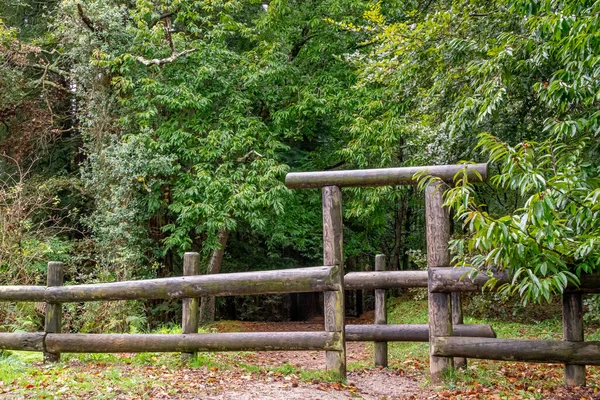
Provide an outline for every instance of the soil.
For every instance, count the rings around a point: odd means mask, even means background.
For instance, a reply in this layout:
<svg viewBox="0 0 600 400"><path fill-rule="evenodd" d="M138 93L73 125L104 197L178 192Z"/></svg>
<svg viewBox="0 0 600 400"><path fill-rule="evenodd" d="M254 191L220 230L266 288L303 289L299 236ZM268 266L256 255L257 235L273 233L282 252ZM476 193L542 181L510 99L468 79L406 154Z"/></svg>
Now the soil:
<svg viewBox="0 0 600 400"><path fill-rule="evenodd" d="M250 380L242 387L230 386L225 390L219 390L212 393L206 392L200 398L229 400L272 399L299 400L310 399L329 399L333 400L360 399L371 400L390 399L433 399L438 398L434 390L423 388L424 377L421 373L408 374L402 369L385 369L375 368L354 371L349 373L346 385L315 380L311 382L302 382L295 375L282 377L269 375ZM305 370L323 370L325 365L325 352L317 351L290 352L283 351L265 351L244 356L244 362L263 366L278 367L286 364ZM259 322L231 321L216 324L214 328L220 332L232 331L255 332L282 331L321 331L325 328L323 320L319 318L304 322ZM355 342L347 342L347 363L372 360L372 353L367 343ZM364 313L360 318L347 318L347 324L373 324L373 311Z"/></svg>

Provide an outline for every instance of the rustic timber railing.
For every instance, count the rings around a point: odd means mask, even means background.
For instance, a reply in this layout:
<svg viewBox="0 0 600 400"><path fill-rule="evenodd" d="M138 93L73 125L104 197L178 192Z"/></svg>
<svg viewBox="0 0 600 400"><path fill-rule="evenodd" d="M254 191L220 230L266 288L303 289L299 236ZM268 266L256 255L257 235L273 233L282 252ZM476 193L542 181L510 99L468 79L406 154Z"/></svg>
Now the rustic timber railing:
<svg viewBox="0 0 600 400"><path fill-rule="evenodd" d="M198 296L217 296L307 292L341 293L342 283L338 266L329 266L270 271L209 275L192 275L198 271L199 254L187 252L184 256L184 273L189 276L182 277L69 286L62 286L63 280L62 263L52 261L48 265L48 286L0 286L0 301L23 301L46 302L45 333L0 333L0 349L34 351L44 351L45 361L58 361L62 352L84 353L141 352L183 352L185 358L190 353L198 351L323 350L328 353L340 353L344 346L343 333L326 327L325 332L264 332L209 334L198 334L197 301ZM154 299L171 299L184 298L183 311L182 334L60 334L62 310L61 303L74 302ZM332 318L330 311L327 322Z"/></svg>
<svg viewBox="0 0 600 400"><path fill-rule="evenodd" d="M582 276L580 286L567 288L563 296L563 342L536 340L514 340L477 337L459 337L459 332L468 326L463 324L461 301L461 293L481 291L483 283L489 279L487 275L478 275L472 280L466 277L467 269L451 269L448 245L450 237L450 218L448 210L443 205L444 188L439 181L431 184L425 189L427 256L427 275L420 271L410 271L363 273L352 273L345 276L345 289L396 287L428 287L429 322L427 332L430 345L430 369L432 382L438 382L444 370L466 364L466 357L473 358L565 364L565 384L570 385L585 385L585 365L600 365L600 342L584 342L582 292L600 293L600 276ZM422 173L437 177L450 184L457 173L466 172L470 181L487 181L487 164L466 165L459 165L343 171L292 173L287 175L286 183L289 188L322 188L324 199L330 193L336 193L341 214L340 187L355 187L415 184L417 175ZM414 325L401 328L397 325L389 331L391 336L385 336L389 329L376 324L377 334L368 337L380 342L409 337L409 332L421 329ZM346 340L360 329L349 325L346 329ZM376 359L383 356L383 349L376 347ZM508 276L495 277L501 281L508 282ZM378 319L377 323L382 323L384 319ZM341 232L341 226L335 229Z"/></svg>
<svg viewBox="0 0 600 400"><path fill-rule="evenodd" d="M366 341L375 342L374 357L375 366L387 366L387 342L429 342L429 326L425 324L399 324L387 325L385 293L385 289L396 288L428 288L428 271L385 271L385 255L379 253L375 258L375 272L352 272L345 275L344 280L345 290L354 290L375 289L375 325L346 325L346 341ZM462 325L462 320L460 324L454 326L453 335L460 337L476 337L495 338L496 335L491 326L486 324L478 324Z"/></svg>
<svg viewBox="0 0 600 400"><path fill-rule="evenodd" d="M339 255L335 262L329 262L326 255L324 263L328 265L342 265L342 210L341 187L352 187L414 185L418 183L418 175L429 175L439 179L428 186L425 192L426 214L427 262L428 268L450 268L448 244L450 237L450 219L449 212L443 205L444 182L452 183L457 175L466 174L471 182L487 181L487 164L471 164L469 165L455 165L336 171L289 173L286 177L286 186L291 189L310 188L321 188L323 197L324 254L328 254L328 243L332 239L326 232L335 232L336 254L339 250ZM452 319L451 295L446 293L435 293L428 291L429 319L428 334L430 339L440 336L452 336ZM433 382L439 380L443 370L453 366L453 358L437 356L430 351L430 368ZM336 216L330 228L325 217L326 202L332 203ZM454 296L456 321L460 322L462 315L459 296ZM336 368L328 359L327 368ZM378 271L377 275L381 280L383 273ZM339 354L345 358L345 351ZM345 326L342 320L341 327ZM384 330L378 327L380 332ZM404 332L408 332L408 326ZM460 363L465 361L456 360Z"/></svg>
<svg viewBox="0 0 600 400"><path fill-rule="evenodd" d="M584 342L583 306L582 293L600 293L600 275L587 275L581 277L579 286L568 285L562 296L562 313L563 341L507 339L452 337L448 335L438 335L430 339L431 354L440 357L464 357L497 360L565 364L564 383L569 386L583 386L586 382L585 365L600 365L600 341ZM429 270L429 282L430 292L440 293L457 292L481 292L483 286L489 277L481 272L472 279L464 276L469 272L465 269L457 268L452 270L435 269ZM508 282L512 279L505 273L494 275L500 285Z"/></svg>
<svg viewBox="0 0 600 400"><path fill-rule="evenodd" d="M43 351L48 362L58 360L61 352L145 352L149 351L182 352L184 358L197 351L325 350L327 369L342 380L346 374L346 341L376 341L376 364L386 365L385 341L430 341L430 369L433 382L438 381L444 369L466 362L465 357L505 360L564 363L566 384L579 385L585 383L585 364L600 365L600 342L583 342L582 292L600 292L600 277L586 277L578 288L571 288L563 295L563 342L496 339L489 325L462 325L460 293L480 291L488 276L480 275L473 279L463 278L467 270L450 268L448 245L450 234L450 217L447 209L443 207L443 186L438 182L429 185L425 192L426 215L427 259L428 271L382 271L384 260L379 256L375 272L343 273L342 200L341 187L400 185L417 184L416 174L425 173L451 183L456 174L466 173L472 182L487 181L487 164L476 164L347 171L336 171L287 174L286 183L289 188L321 188L323 220L323 266L286 270L210 275L198 275L198 253L185 253L183 277L83 285L63 286L62 263L49 262L47 286L0 286L0 301L34 301L47 303L44 333L0 333L0 349ZM271 332L198 334L197 298L203 296L246 295L296 292L324 292L325 332ZM126 334L60 334L62 303L72 302L154 299L168 299L183 298L182 334ZM386 325L383 288L428 287L429 320L427 325ZM378 300L375 326L344 325L344 289L375 289ZM497 276L506 281L507 276Z"/></svg>

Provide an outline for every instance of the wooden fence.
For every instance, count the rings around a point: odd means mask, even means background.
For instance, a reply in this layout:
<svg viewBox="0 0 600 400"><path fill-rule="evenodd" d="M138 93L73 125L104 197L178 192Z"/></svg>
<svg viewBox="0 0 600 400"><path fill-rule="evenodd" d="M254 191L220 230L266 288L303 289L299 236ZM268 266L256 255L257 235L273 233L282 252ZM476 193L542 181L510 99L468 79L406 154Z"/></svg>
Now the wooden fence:
<svg viewBox="0 0 600 400"><path fill-rule="evenodd" d="M466 358L473 358L565 364L565 384L570 385L585 385L585 365L600 365L600 342L584 342L582 293L600 293L600 276L584 276L579 287L568 287L563 296L563 341L523 340L513 340L478 337L458 337L458 333L465 328L462 316L461 292L479 292L489 276L481 274L472 279L464 278L466 270L450 268L448 243L450 238L450 216L443 204L444 187L435 181L425 189L427 256L427 275L420 271L360 273L348 274L346 278L346 289L365 287L376 289L388 284L392 287L428 287L430 362L431 382L438 382L444 370L466 363ZM456 174L463 170L464 166L452 165L447 166L297 173L287 174L286 183L289 188L332 188L415 184L415 174L425 172L450 183ZM487 164L468 165L466 172L472 182L487 181ZM509 278L505 273L494 277L502 282L507 282ZM377 325L382 342L385 329ZM407 326L403 332L418 328Z"/></svg>
<svg viewBox="0 0 600 400"><path fill-rule="evenodd" d="M323 266L284 270L211 275L198 275L199 255L187 252L184 256L184 277L69 286L63 286L62 263L52 262L48 265L47 286L0 286L0 301L31 301L47 303L44 333L0 333L0 349L43 351L47 361L58 361L61 352L182 352L184 358L197 351L322 350L326 352L326 368L341 380L346 376L346 341L376 341L375 361L377 365L387 365L387 341L430 341L430 369L433 382L439 381L443 370L465 363L468 358L565 363L566 384L580 385L585 383L585 365L600 365L600 342L584 342L581 293L586 292L600 292L600 276L586 277L579 288L570 288L563 296L563 316L564 338L563 342L495 339L495 334L489 325L463 325L460 293L480 291L488 276L480 275L473 279L463 278L467 270L450 267L448 244L450 233L450 217L443 205L443 190L437 182L426 188L427 271L384 271L385 259L379 255L376 260L376 271L343 274L342 187L416 184L415 173L427 173L449 182L461 171L465 171L473 182L487 180L487 164L477 164L467 166L459 165L287 174L286 183L290 188L321 188L323 220ZM324 292L325 331L320 332L271 332L198 334L198 297L283 293ZM73 302L154 299L170 299L183 298L182 334L161 335L157 334L60 334L62 309L61 303ZM387 325L385 318L385 297L383 288L428 287L429 321L428 325ZM344 289L376 289L376 319L374 325L344 325ZM509 278L500 273L496 278L503 282Z"/></svg>

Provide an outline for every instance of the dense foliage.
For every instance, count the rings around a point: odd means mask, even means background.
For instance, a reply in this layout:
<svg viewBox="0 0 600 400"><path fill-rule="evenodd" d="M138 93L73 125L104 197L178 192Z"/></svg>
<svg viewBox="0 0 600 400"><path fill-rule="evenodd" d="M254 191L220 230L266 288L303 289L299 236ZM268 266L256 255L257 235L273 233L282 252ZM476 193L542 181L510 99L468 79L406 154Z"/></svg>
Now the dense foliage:
<svg viewBox="0 0 600 400"><path fill-rule="evenodd" d="M323 170L490 161L491 183L477 186L461 178L447 192L447 204L455 209L456 220L453 247L456 262L487 270L492 267L509 268L516 279L504 292L521 294L527 301L551 297L583 273L600 271L600 152L599 148L600 52L599 2L563 0L428 1L160 0L76 0L48 1L12 0L0 6L0 149L2 156L0 187L0 282L38 283L44 280L44 263L51 258L69 263L68 281L83 282L179 275L183 251L201 251L211 272L318 265L321 253L320 198L318 191L288 191L282 181L289 170ZM345 190L345 250L347 270L370 269L375 252L387 253L392 270L420 266L424 249L422 193L409 187ZM133 303L87 306L87 312L66 315L70 327L83 331L137 329L172 319L177 308L169 303ZM3 309L6 323L23 325L23 317L36 324L35 310ZM238 314L279 315L248 299Z"/></svg>

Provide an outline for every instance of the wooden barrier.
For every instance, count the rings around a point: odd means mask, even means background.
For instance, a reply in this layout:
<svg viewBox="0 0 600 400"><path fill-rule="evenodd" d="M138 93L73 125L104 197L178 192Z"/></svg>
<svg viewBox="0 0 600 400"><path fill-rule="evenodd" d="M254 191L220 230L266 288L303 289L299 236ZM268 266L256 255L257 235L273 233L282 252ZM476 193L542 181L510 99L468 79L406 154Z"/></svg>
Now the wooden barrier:
<svg viewBox="0 0 600 400"><path fill-rule="evenodd" d="M415 174L424 174L434 176L448 182L452 182L456 174L466 167L469 180L475 182L487 180L488 172L488 164L473 164L461 165L452 165L417 167L385 168L377 169L307 172L287 173L285 180L286 186L291 189L314 188L319 188L328 186L351 187L414 185L419 181L415 178Z"/></svg>
<svg viewBox="0 0 600 400"><path fill-rule="evenodd" d="M428 269L444 267L449 269L450 261L448 245L450 237L450 219L448 210L443 205L443 196L444 190L441 183L432 183L425 190L426 220L427 262ZM446 336L452 336L452 318L450 297L449 293L441 293L431 292L431 282L429 286L428 301L430 344L435 337ZM430 364L431 382L436 383L440 382L444 371L453 367L453 359L448 357L438 355L433 353L433 348L430 347Z"/></svg>
<svg viewBox="0 0 600 400"><path fill-rule="evenodd" d="M429 342L429 325L425 324L393 324L391 325L346 325L346 340L360 342L368 341L379 342L394 342L398 341L405 342ZM472 324L468 325L460 325L455 327L452 334L458 337L480 337L495 338L496 334L490 325L480 324Z"/></svg>
<svg viewBox="0 0 600 400"><path fill-rule="evenodd" d="M344 278L344 285L346 290L367 290L397 288L416 288L421 287L426 288L428 281L428 271L384 271L378 272L374 271L372 272L351 272L346 274Z"/></svg>
<svg viewBox="0 0 600 400"><path fill-rule="evenodd" d="M346 361L345 334L344 328L345 324L343 254L343 245L342 196L340 188L336 186L327 186L322 188L323 240L323 253L324 263L332 266L332 281L337 285L337 290L324 292L324 307L325 331L337 333L340 341L338 349L333 351L326 351L326 369L335 374L341 380L346 379Z"/></svg>
<svg viewBox="0 0 600 400"><path fill-rule="evenodd" d="M375 289L375 293L374 328L379 328L383 325L387 324L386 302L385 295L385 289ZM374 345L374 362L376 366L387 367L388 363L388 346L387 342L377 341ZM379 273L385 271L385 261L386 263L385 255L380 254L375 256L375 271Z"/></svg>
<svg viewBox="0 0 600 400"><path fill-rule="evenodd" d="M340 283L335 281L335 268L324 266L272 271L266 271L180 277L69 286L51 287L27 286L0 286L0 301L28 301L58 303L73 302L125 300L192 298L203 296L224 296L306 292L340 291Z"/></svg>
<svg viewBox="0 0 600 400"><path fill-rule="evenodd" d="M583 310L582 293L564 293L562 300L562 312L563 334L563 340L570 342L575 342L580 343L584 341ZM585 365L581 365L565 364L565 375L564 377L566 386L581 386L585 385L586 379Z"/></svg>
<svg viewBox="0 0 600 400"><path fill-rule="evenodd" d="M382 345L390 341L429 341L431 377L433 383L439 382L443 371L452 366L454 357L565 364L565 384L570 385L585 385L585 365L600 365L600 342L583 342L583 331L581 293L600 293L600 275L584 276L578 286L569 285L563 297L563 325L564 341L494 339L496 335L489 325L463 325L459 293L480 291L489 278L485 273L469 279L464 268L449 268L448 242L450 235L449 215L443 204L443 186L438 180L425 189L428 271L382 271L383 256L378 258L375 272L343 274L342 199L340 187L416 184L415 173L428 173L449 183L463 168L463 164L433 167L421 167L287 174L286 183L290 188L322 188L324 266L289 270L197 276L198 254L188 252L184 257L184 277L72 286L62 286L62 263L48 263L48 287L32 286L0 286L0 301L30 301L47 302L45 333L0 333L0 349L43 351L47 361L58 361L61 352L135 352L158 351L190 353L200 351L325 350L328 369L340 380L346 379L346 341L376 341L376 364L385 365L388 361ZM197 334L197 298L201 296L245 295L295 292L324 292L325 332L281 332ZM60 334L61 303L68 302L157 299L184 298L181 335L140 335ZM384 288L428 287L429 325L386 325ZM344 325L344 289L376 289L376 325ZM487 164L476 164L467 166L467 174L472 181L487 181ZM498 273L493 276L500 283L510 282L507 273Z"/></svg>
<svg viewBox="0 0 600 400"><path fill-rule="evenodd" d="M256 351L279 350L315 350L340 351L340 334L333 332L254 332L248 333L186 334L48 334L45 339L47 351L56 352L86 353L153 352L179 352L212 351Z"/></svg>
<svg viewBox="0 0 600 400"><path fill-rule="evenodd" d="M199 305L199 302L198 298L184 298L182 302L182 334L198 334ZM184 276L193 276L199 274L199 268L200 254L193 252L187 252L184 254L183 267L183 272ZM182 361L188 361L193 357L194 353L182 353Z"/></svg>
<svg viewBox="0 0 600 400"><path fill-rule="evenodd" d="M62 315L62 304L56 301L46 302L45 317L45 333L61 333ZM63 283L63 264L59 262L49 262L47 269L47 287L60 287ZM44 351L44 362L55 362L60 360L60 352Z"/></svg>
<svg viewBox="0 0 600 400"><path fill-rule="evenodd" d="M30 351L34 351L45 352L44 341L46 334L45 332L33 333L22 333L0 333L0 349L3 350ZM47 361L59 361L53 358Z"/></svg>
<svg viewBox="0 0 600 400"><path fill-rule="evenodd" d="M462 337L435 337L432 342L433 354L437 356L449 357L453 356L494 360L546 363L553 363L583 365L600 365L600 342L578 342L538 340L497 339Z"/></svg>

